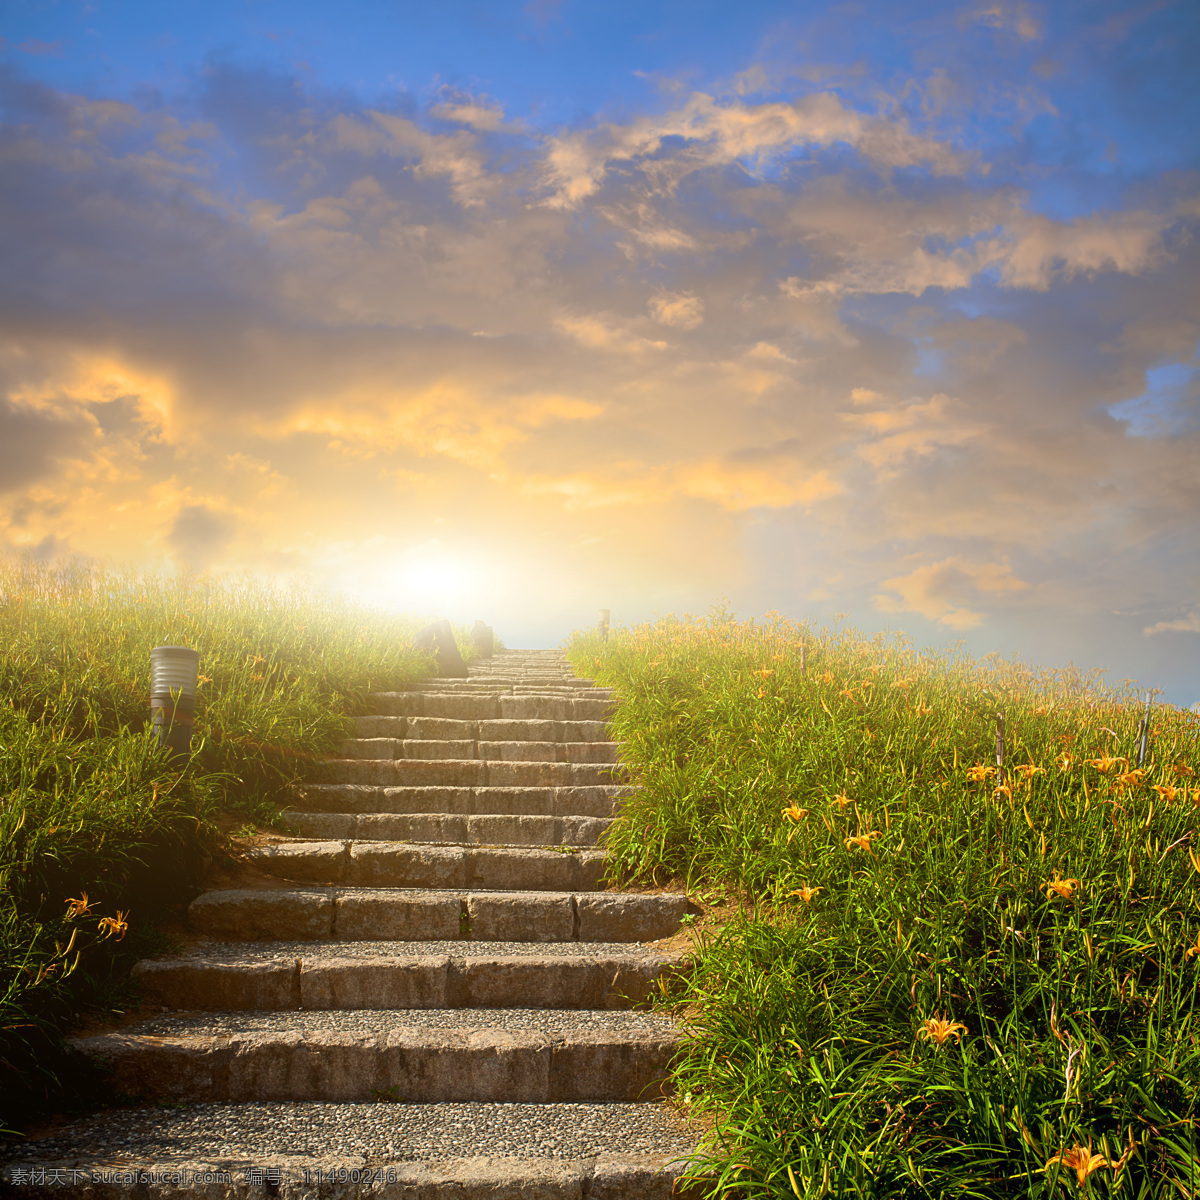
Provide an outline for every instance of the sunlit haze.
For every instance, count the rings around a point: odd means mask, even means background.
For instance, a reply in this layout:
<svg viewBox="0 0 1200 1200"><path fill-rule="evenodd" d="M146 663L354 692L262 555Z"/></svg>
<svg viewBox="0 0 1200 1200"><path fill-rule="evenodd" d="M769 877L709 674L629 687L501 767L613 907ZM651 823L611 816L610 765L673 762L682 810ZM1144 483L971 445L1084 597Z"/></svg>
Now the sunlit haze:
<svg viewBox="0 0 1200 1200"><path fill-rule="evenodd" d="M0 19L0 546L52 562L85 555L121 564L305 577L373 604L491 624L509 646L550 647L609 607L616 625L728 601L733 612L903 630L920 646L953 644L1134 677L1179 705L1200 699L1200 5L1184 0L814 3L651 0L316 4L303 0L4 0Z"/></svg>

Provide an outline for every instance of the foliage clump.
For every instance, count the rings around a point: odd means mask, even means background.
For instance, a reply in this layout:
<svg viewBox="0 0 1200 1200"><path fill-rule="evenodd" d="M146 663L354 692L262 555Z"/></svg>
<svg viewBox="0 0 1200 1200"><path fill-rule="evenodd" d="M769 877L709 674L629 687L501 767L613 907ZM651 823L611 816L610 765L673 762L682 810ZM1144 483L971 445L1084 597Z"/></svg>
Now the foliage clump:
<svg viewBox="0 0 1200 1200"><path fill-rule="evenodd" d="M607 838L614 876L726 889L740 898L741 914L700 946L691 976L670 997L690 1028L674 1084L684 1103L715 1121L692 1167L718 1195L771 1196L1171 1196L1200 1194L1200 1045L1196 1005L1200 950L1200 756L1196 715L1160 706L1153 711L1144 764L1138 765L1141 704L1130 686L1113 690L1074 670L1037 670L1019 662L916 652L903 637L809 628L776 617L741 623L716 610L707 618L669 618L609 635L576 634L568 650L575 669L616 690L615 733L637 785ZM1003 764L997 764L997 731L1003 728Z"/></svg>

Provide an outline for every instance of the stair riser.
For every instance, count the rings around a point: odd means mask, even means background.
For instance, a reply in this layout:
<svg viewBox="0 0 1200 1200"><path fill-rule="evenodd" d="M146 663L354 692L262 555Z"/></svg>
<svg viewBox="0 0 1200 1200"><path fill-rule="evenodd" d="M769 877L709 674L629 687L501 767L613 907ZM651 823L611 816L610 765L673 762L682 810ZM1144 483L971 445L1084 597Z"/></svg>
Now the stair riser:
<svg viewBox="0 0 1200 1200"><path fill-rule="evenodd" d="M202 894L189 907L189 925L199 934L226 941L296 940L409 941L456 940L538 942L649 942L676 933L687 904L685 896L616 893L552 894L454 893L426 895L383 891L358 891L329 888L276 891L232 890Z"/></svg>
<svg viewBox="0 0 1200 1200"><path fill-rule="evenodd" d="M520 787L589 786L628 782L627 770L619 765L555 762L490 762L482 760L373 760L334 759L315 762L312 775L314 782L363 784L375 786Z"/></svg>
<svg viewBox="0 0 1200 1200"><path fill-rule="evenodd" d="M398 841L450 844L536 846L560 845L594 847L612 824L612 820L581 817L501 816L445 816L434 813L411 816L384 814L351 814L291 812L284 814L284 822L288 829L300 836L313 838Z"/></svg>
<svg viewBox="0 0 1200 1200"><path fill-rule="evenodd" d="M632 790L626 785L606 784L587 786L510 788L396 787L350 784L298 785L294 808L307 812L377 814L514 815L606 818L615 815L622 797Z"/></svg>
<svg viewBox="0 0 1200 1200"><path fill-rule="evenodd" d="M418 1009L484 1008L624 1009L643 1002L679 969L676 961L646 958L530 956L500 960L485 957L454 959L441 954L408 960L347 958L245 963L178 960L137 963L133 975L148 1002L174 1009L220 1011L239 1010Z"/></svg>
<svg viewBox="0 0 1200 1200"><path fill-rule="evenodd" d="M55 1200L130 1200L131 1194L146 1200L263 1200L264 1195L286 1200L498 1200L700 1200L703 1188L678 1189L682 1164L667 1161L603 1158L579 1162L554 1159L455 1158L434 1162L390 1161L355 1170L358 1159L341 1156L320 1157L275 1155L269 1165L278 1175L277 1190L264 1192L263 1184L248 1182L248 1170L265 1164L254 1162L215 1166L211 1159L130 1162L125 1157L81 1160L52 1185ZM25 1164L0 1168L0 1190ZM30 1184L10 1183L14 1194L30 1194ZM40 1164L45 1172L61 1167L61 1163ZM314 1180L339 1180L318 1186Z"/></svg>
<svg viewBox="0 0 1200 1200"><path fill-rule="evenodd" d="M593 742L609 741L608 724L602 721L522 720L461 720L438 718L370 715L354 718L358 738L393 738L427 740Z"/></svg>
<svg viewBox="0 0 1200 1200"><path fill-rule="evenodd" d="M552 1043L538 1034L440 1031L396 1029L383 1036L350 1033L250 1035L227 1038L153 1038L121 1033L75 1040L73 1045L109 1074L112 1089L141 1098L181 1102L312 1101L344 1102L367 1101L394 1088L397 1099L418 1103L480 1101L525 1103L650 1101L662 1097L676 1042L675 1037L572 1035Z"/></svg>
<svg viewBox="0 0 1200 1200"><path fill-rule="evenodd" d="M403 739L376 737L354 739L343 742L339 750L339 758L361 760L483 760L499 762L575 763L614 764L618 762L618 744L611 741L586 742L437 740Z"/></svg>
<svg viewBox="0 0 1200 1200"><path fill-rule="evenodd" d="M605 855L597 850L541 851L521 848L428 846L396 843L297 842L277 844L251 852L248 857L261 871L299 882L357 887L464 888L552 891L596 890L601 885Z"/></svg>
<svg viewBox="0 0 1200 1200"><path fill-rule="evenodd" d="M423 693L377 693L370 698L378 716L428 717L479 721L490 720L609 721L617 706L615 700L531 695L507 696Z"/></svg>

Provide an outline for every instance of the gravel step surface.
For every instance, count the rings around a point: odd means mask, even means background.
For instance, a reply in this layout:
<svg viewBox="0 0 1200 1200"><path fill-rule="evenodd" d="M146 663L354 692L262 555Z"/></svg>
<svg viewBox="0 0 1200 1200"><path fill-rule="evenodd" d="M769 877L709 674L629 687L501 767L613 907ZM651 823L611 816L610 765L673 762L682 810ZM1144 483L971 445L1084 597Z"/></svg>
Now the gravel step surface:
<svg viewBox="0 0 1200 1200"><path fill-rule="evenodd" d="M640 955L650 958L670 957L639 943L602 942L454 941L321 941L208 942L189 947L177 956L160 956L152 961L169 961L177 957L243 961L316 960L327 958L401 958L447 955L453 958L482 957L620 957Z"/></svg>
<svg viewBox="0 0 1200 1200"><path fill-rule="evenodd" d="M426 1161L458 1156L585 1158L606 1154L687 1156L695 1146L699 1131L668 1104L579 1104L437 1103L421 1105L386 1103L261 1102L237 1104L202 1103L175 1108L113 1109L8 1150L8 1162L65 1160L102 1155L108 1158L209 1161L214 1165L231 1160L268 1165L273 1156L337 1157L348 1165L396 1161Z"/></svg>
<svg viewBox="0 0 1200 1200"><path fill-rule="evenodd" d="M217 1012L162 1014L123 1028L121 1034L139 1037L213 1037L285 1034L317 1035L331 1033L382 1035L401 1029L421 1030L531 1032L549 1038L576 1034L628 1036L632 1035L671 1036L678 1027L664 1014L616 1010L502 1009L321 1010L290 1012Z"/></svg>

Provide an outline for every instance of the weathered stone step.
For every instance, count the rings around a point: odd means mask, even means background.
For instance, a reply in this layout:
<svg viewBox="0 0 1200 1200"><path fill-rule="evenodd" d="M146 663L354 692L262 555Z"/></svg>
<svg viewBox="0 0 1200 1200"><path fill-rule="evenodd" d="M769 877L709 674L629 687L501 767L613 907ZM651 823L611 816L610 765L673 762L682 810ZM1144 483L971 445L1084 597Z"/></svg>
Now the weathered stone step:
<svg viewBox="0 0 1200 1200"><path fill-rule="evenodd" d="M463 720L497 720L607 721L615 710L615 700L569 696L466 694L457 694L446 692L411 692L375 693L368 700L379 715L447 718Z"/></svg>
<svg viewBox="0 0 1200 1200"><path fill-rule="evenodd" d="M611 699L615 693L611 687L596 686L590 682L547 678L540 680L536 678L498 677L470 677L465 679L437 678L413 683L407 690L420 693L514 695L534 695L552 697L572 697L588 699Z"/></svg>
<svg viewBox="0 0 1200 1200"><path fill-rule="evenodd" d="M464 739L377 738L350 739L343 742L338 756L347 759L382 760L462 760L480 759L501 762L554 762L615 764L618 760L618 745L612 741L585 742L493 741L479 741Z"/></svg>
<svg viewBox="0 0 1200 1200"><path fill-rule="evenodd" d="M675 934L687 909L686 895L607 892L572 893L547 891L503 892L452 890L325 888L254 889L233 889L205 892L191 902L188 912L189 926L200 935L230 941L288 940L389 941L507 941L527 943L580 942L648 942Z"/></svg>
<svg viewBox="0 0 1200 1200"><path fill-rule="evenodd" d="M365 887L464 888L573 891L598 890L603 874L605 854L597 850L423 845L397 842L296 841L270 844L249 851L247 857L259 870L295 881Z"/></svg>
<svg viewBox="0 0 1200 1200"><path fill-rule="evenodd" d="M423 943L369 943L377 952L363 955L361 943L307 943L299 956L272 949L272 943L257 944L241 953L197 954L140 961L132 970L145 1001L175 1009L204 1010L399 1009L502 1008L620 1009L643 1003L659 982L680 970L684 956L627 948L596 948L586 943L568 943L572 953L502 952L507 943L458 943L454 953L430 953Z"/></svg>
<svg viewBox="0 0 1200 1200"><path fill-rule="evenodd" d="M480 788L425 786L392 787L358 784L302 784L295 787L296 809L311 812L339 812L417 814L434 813L478 815L497 814L609 817L616 813L621 797L630 793L629 785L611 784L558 787L484 787Z"/></svg>
<svg viewBox="0 0 1200 1200"><path fill-rule="evenodd" d="M426 740L592 742L608 741L607 722L595 720L458 720L447 718L368 715L354 718L358 738L408 738Z"/></svg>
<svg viewBox="0 0 1200 1200"><path fill-rule="evenodd" d="M670 1200L684 1159L692 1153L701 1133L668 1104L564 1104L444 1103L435 1105L251 1102L247 1103L115 1108L59 1126L19 1146L0 1176L16 1195L41 1194L45 1186L69 1200L177 1200L188 1195L213 1200L263 1200L264 1195L374 1200Z"/></svg>
<svg viewBox="0 0 1200 1200"><path fill-rule="evenodd" d="M508 762L477 759L394 760L393 759L322 759L314 763L315 782L354 783L387 786L459 786L463 787L586 786L598 784L627 782L628 770L619 764L564 762Z"/></svg>
<svg viewBox="0 0 1200 1200"><path fill-rule="evenodd" d="M366 814L289 811L283 814L283 822L290 831L302 837L317 838L414 842L418 843L537 847L558 846L595 847L613 823L612 818L488 814L478 816L432 813L399 815L387 813Z"/></svg>
<svg viewBox="0 0 1200 1200"><path fill-rule="evenodd" d="M193 1013L160 1016L110 1033L72 1040L73 1046L108 1074L110 1086L133 1097L175 1101L314 1100L363 1102L389 1095L404 1102L503 1101L523 1103L645 1101L661 1098L680 1034L665 1015L633 1011L587 1011L548 1009L470 1009L364 1010Z"/></svg>

